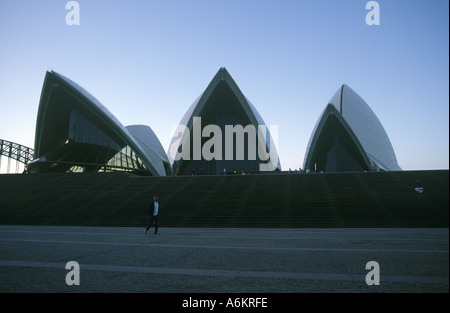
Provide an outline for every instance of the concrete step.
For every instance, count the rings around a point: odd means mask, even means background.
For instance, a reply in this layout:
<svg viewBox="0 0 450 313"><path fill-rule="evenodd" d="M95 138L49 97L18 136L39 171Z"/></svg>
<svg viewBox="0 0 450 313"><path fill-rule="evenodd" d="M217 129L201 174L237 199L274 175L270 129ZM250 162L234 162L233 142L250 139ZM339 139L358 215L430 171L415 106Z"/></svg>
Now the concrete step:
<svg viewBox="0 0 450 313"><path fill-rule="evenodd" d="M47 174L19 175L0 175L1 200L0 207L0 224L47 225L132 226L144 226L146 222L147 207L154 194L158 194L161 202L160 225L179 227L448 227L448 170L436 171L412 171L368 173L285 174L164 177L143 177L122 173ZM421 179L425 186L425 193L419 194L414 191L416 178Z"/></svg>

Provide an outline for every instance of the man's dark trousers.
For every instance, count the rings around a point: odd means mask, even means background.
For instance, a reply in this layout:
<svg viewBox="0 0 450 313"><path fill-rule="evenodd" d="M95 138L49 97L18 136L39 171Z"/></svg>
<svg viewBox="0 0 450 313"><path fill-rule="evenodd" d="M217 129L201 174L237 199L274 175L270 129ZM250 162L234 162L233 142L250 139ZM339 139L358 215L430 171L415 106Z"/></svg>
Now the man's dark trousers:
<svg viewBox="0 0 450 313"><path fill-rule="evenodd" d="M150 229L154 222L155 228L154 234L157 234L158 230L159 218L159 214L157 215L150 215L149 222L146 228L146 232Z"/></svg>

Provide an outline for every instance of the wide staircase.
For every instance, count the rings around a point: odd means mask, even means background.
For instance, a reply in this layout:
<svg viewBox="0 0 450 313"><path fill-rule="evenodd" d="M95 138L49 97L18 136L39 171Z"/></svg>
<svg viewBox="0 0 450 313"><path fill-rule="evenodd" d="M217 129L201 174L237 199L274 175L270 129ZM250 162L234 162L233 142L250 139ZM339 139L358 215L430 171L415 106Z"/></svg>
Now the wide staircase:
<svg viewBox="0 0 450 313"><path fill-rule="evenodd" d="M144 226L147 221L147 206L156 193L160 200L160 227L449 227L449 170L431 171L415 171L364 173L290 174L285 173L253 175L156 177L144 177L121 173L45 174L0 175L0 224L41 225L129 226ZM424 183L424 193L420 194L414 191L416 178Z"/></svg>

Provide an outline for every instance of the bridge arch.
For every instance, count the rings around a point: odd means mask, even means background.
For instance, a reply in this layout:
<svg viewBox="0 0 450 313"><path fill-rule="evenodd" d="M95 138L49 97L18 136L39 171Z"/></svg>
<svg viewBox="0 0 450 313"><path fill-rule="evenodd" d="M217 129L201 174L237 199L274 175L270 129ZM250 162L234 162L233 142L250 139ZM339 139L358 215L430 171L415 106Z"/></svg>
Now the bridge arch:
<svg viewBox="0 0 450 313"><path fill-rule="evenodd" d="M25 165L34 159L34 149L28 147L20 144L1 139L0 140L0 173L11 173L11 166L12 160L15 164L15 173L21 172L25 167ZM7 162L6 167L2 162L6 156Z"/></svg>

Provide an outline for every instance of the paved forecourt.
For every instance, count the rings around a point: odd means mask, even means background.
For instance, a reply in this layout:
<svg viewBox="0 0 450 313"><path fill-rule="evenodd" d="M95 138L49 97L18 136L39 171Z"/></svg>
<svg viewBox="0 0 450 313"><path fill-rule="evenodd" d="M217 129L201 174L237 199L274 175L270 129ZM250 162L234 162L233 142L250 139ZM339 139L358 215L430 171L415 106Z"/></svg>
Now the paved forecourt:
<svg viewBox="0 0 450 313"><path fill-rule="evenodd" d="M145 236L143 228L125 227L12 226L0 226L0 292L114 292L187 293L281 293L304 292L449 292L449 228L418 229L392 228L314 228L266 228L160 228L160 235L153 235L153 228ZM75 261L79 265L79 277L74 267L66 266L69 261ZM367 285L366 277L370 283L375 283L379 272L379 284ZM80 285L67 285L76 281L78 276Z"/></svg>

